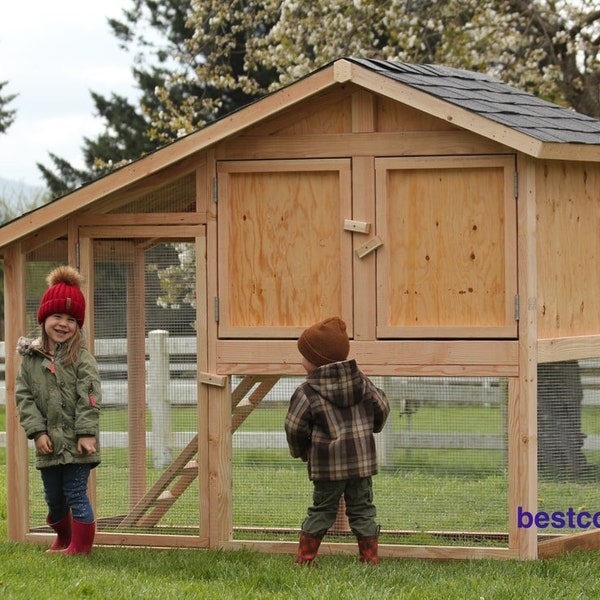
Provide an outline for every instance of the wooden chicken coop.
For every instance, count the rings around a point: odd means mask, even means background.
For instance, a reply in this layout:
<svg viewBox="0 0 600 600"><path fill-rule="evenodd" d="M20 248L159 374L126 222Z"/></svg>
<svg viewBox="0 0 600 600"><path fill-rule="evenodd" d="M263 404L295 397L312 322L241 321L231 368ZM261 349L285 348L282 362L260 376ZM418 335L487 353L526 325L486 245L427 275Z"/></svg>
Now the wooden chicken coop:
<svg viewBox="0 0 600 600"><path fill-rule="evenodd" d="M4 263L6 348L15 348L18 337L35 331L35 313L48 267L69 262L84 274L87 301L86 338L98 359L102 377L101 464L90 485L98 521L97 544L234 549L248 547L267 552L293 553L311 491L304 465L290 457L282 434L287 401L303 372L295 340L307 325L334 314L346 320L351 338L351 357L387 391L393 411L379 439L380 472L374 479L382 557L531 559L598 544L597 530L588 526L595 515L560 525L559 513L585 506L600 510L597 470L600 460L599 426L600 328L600 122L541 100L484 75L444 67L344 58L131 164L0 227L0 250ZM18 422L13 398L18 355L5 353L9 539L46 544L50 538L32 453ZM357 545L341 524L324 542L322 553L355 553ZM542 408L540 388L549 390L549 408Z"/></svg>

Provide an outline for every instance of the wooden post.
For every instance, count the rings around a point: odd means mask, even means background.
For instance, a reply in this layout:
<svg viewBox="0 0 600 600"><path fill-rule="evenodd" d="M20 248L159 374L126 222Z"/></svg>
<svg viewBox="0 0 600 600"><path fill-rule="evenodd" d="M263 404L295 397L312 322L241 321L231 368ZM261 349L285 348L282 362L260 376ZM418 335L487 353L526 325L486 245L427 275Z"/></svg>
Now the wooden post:
<svg viewBox="0 0 600 600"><path fill-rule="evenodd" d="M519 528L517 520L518 507L533 513L537 512L537 297L537 280L535 166L529 159L524 158L520 167L518 212L519 288L521 310L519 331L519 381L509 381L509 547L517 548L521 559L537 559L537 527Z"/></svg>
<svg viewBox="0 0 600 600"><path fill-rule="evenodd" d="M129 480L130 508L133 508L146 492L146 435L145 342L145 254L143 248L135 248L134 253L134 259L132 264L128 265L127 276L127 344L128 378L127 382L129 438Z"/></svg>
<svg viewBox="0 0 600 600"><path fill-rule="evenodd" d="M351 531L349 525L348 519L346 515L346 506L344 496L341 496L339 501L337 517L334 523L328 532L333 535L338 534L346 534Z"/></svg>
<svg viewBox="0 0 600 600"><path fill-rule="evenodd" d="M23 541L29 527L29 476L27 440L23 429L20 425L15 403L15 379L18 367L18 358L16 352L7 352L5 369L6 389L6 422L7 444L6 454L8 499L7 497L8 537L9 541ZM26 311L25 272L25 259L20 244L13 244L4 253L4 292L6 317L5 326L5 337L7 348L15 349L19 337L25 331Z"/></svg>

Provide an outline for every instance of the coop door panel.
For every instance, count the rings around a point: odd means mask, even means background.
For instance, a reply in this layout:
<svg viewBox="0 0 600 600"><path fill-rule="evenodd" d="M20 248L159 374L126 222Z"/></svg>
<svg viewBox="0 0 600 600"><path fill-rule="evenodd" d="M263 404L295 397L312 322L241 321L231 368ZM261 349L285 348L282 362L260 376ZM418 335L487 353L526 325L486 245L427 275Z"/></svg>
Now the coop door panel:
<svg viewBox="0 0 600 600"><path fill-rule="evenodd" d="M491 157L457 158L377 159L376 166L377 206L377 228L384 245L378 250L377 333L380 338L516 337L515 302L517 270L516 265L516 223L514 189L514 157Z"/></svg>
<svg viewBox="0 0 600 600"><path fill-rule="evenodd" d="M351 237L343 228L344 217L350 215L351 191L350 162L346 160L301 160L297 161L246 161L220 163L218 167L219 307L219 337L295 337L312 322L331 315L342 315L351 327Z"/></svg>
<svg viewBox="0 0 600 600"><path fill-rule="evenodd" d="M201 544L208 544L208 460L205 452L197 453L205 438L197 437L207 424L207 405L203 389L198 387L197 374L206 369L206 353L201 342L206 338L206 316L201 307L206 306L205 230L203 225L151 226L114 225L79 227L81 269L93 292L87 296L89 317L86 322L101 375L103 409L101 415L103 466L97 473L99 531L120 532L123 536L165 534L201 537ZM157 481L162 482L157 493Z"/></svg>

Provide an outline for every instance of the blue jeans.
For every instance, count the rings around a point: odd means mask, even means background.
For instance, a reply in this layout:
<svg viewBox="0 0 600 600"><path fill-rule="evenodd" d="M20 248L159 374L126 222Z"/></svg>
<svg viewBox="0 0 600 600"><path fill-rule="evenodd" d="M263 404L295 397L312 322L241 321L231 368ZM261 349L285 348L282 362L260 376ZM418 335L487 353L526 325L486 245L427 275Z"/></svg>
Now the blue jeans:
<svg viewBox="0 0 600 600"><path fill-rule="evenodd" d="M326 482L314 481L313 498L313 505L308 508L307 515L302 525L302 531L316 537L322 537L334 523L337 515L340 497L344 496L346 507L346 514L351 530L358 539L363 539L377 537L379 532L379 526L376 522L376 508L373 503L372 477L366 477L351 480Z"/></svg>
<svg viewBox="0 0 600 600"><path fill-rule="evenodd" d="M84 464L74 464L70 463L40 469L44 490L45 500L48 506L50 522L57 522L66 516L70 508L73 519L85 523L90 523L94 521L94 514L87 493L87 486L91 468L96 465Z"/></svg>

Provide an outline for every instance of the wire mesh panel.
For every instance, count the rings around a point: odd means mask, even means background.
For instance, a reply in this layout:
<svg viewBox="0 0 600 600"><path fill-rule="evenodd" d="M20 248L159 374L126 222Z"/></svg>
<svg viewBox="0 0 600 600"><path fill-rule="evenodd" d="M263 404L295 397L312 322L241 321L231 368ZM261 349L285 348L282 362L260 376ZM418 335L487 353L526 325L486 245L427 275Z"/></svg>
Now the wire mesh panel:
<svg viewBox="0 0 600 600"><path fill-rule="evenodd" d="M465 537L486 543L506 544L508 524L507 427L507 383L505 379L477 378L426 378L374 377L374 383L386 391L391 405L391 413L383 432L376 434L380 473L374 477L374 498L384 541L391 543L444 544L464 543ZM296 536L312 498L312 485L309 481L305 463L291 458L287 447L283 425L289 399L301 378L282 378L268 393L245 420L233 432L233 494L234 535L238 538L285 539ZM348 534L342 519L332 529L330 539Z"/></svg>
<svg viewBox="0 0 600 600"><path fill-rule="evenodd" d="M540 364L538 369L538 492L537 523L540 534L567 534L600 526L600 491L598 487L600 458L600 359L589 359ZM523 508L521 512L520 526L534 526L532 519L536 518Z"/></svg>
<svg viewBox="0 0 600 600"><path fill-rule="evenodd" d="M142 239L94 241L94 294L95 352L101 372L103 403L101 422L102 464L97 470L97 487L99 530L170 532L176 527L197 534L198 514L198 486L195 462L198 415L197 411L195 311L190 302L174 301L187 293L186 287L177 275L189 243L157 243ZM174 494L168 489L175 479L164 475L186 446L193 448L186 463L188 480L181 490ZM194 281L194 260L186 264L186 276Z"/></svg>

